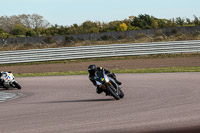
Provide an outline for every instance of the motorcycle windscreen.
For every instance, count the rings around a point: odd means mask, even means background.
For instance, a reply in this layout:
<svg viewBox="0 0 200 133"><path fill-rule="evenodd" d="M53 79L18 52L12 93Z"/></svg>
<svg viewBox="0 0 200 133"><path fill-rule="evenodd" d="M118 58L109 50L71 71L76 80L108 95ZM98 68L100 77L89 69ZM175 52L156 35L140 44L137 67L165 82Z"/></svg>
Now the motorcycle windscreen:
<svg viewBox="0 0 200 133"><path fill-rule="evenodd" d="M96 75L100 78L104 78L104 76L103 71L97 71Z"/></svg>

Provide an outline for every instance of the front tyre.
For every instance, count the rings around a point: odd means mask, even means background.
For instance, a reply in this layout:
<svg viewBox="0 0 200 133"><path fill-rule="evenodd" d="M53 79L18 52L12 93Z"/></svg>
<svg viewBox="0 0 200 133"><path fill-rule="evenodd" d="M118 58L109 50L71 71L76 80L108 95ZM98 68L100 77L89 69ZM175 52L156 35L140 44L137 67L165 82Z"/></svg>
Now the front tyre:
<svg viewBox="0 0 200 133"><path fill-rule="evenodd" d="M107 88L111 95L117 100L121 99L120 98L120 97L117 92L113 91L115 90L111 88L113 87L111 87L108 85L107 84Z"/></svg>
<svg viewBox="0 0 200 133"><path fill-rule="evenodd" d="M122 90L120 90L120 95L119 93L120 98L123 98L124 96L124 94Z"/></svg>
<svg viewBox="0 0 200 133"><path fill-rule="evenodd" d="M21 89L21 87L15 80L13 83L14 85L17 89Z"/></svg>

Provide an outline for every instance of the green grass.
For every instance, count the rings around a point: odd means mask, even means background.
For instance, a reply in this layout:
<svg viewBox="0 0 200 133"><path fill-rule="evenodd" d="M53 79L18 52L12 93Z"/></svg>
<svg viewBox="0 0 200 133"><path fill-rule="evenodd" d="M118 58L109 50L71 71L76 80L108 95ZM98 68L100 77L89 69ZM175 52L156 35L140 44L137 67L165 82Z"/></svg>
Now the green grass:
<svg viewBox="0 0 200 133"><path fill-rule="evenodd" d="M196 66L198 67L176 67L162 68L158 68L142 69L123 69L117 70L119 69L111 70L111 71L115 73L164 73L181 72L200 72L200 66ZM30 77L47 76L56 76L73 75L86 75L89 73L86 71L71 71L67 72L58 72L42 73L27 73L19 74L15 74L16 77Z"/></svg>
<svg viewBox="0 0 200 133"><path fill-rule="evenodd" d="M57 76L72 75L86 75L87 73L87 71L71 71L67 72L55 72L41 73L27 73L19 74L15 74L15 77L32 77L47 76Z"/></svg>
<svg viewBox="0 0 200 133"><path fill-rule="evenodd" d="M118 73L165 73L180 72L200 72L200 68L199 66L197 67L175 67L161 68L157 68L141 69L131 69L117 70L113 70L113 72Z"/></svg>

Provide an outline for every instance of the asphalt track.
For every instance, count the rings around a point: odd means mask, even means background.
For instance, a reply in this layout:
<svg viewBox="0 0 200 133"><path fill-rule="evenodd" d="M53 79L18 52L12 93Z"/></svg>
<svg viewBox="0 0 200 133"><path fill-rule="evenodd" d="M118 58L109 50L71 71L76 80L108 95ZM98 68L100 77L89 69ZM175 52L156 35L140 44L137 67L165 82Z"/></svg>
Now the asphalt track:
<svg viewBox="0 0 200 133"><path fill-rule="evenodd" d="M22 90L12 90L6 91L15 93L19 92L24 94L20 98L0 103L0 132L3 133L81 133L131 133L145 133L186 132L200 132L200 73L157 73L155 74L117 74L118 79L123 82L123 88L125 95L124 99L117 101L110 97L106 97L104 94L96 95L94 86L89 82L87 75L77 76L38 77L24 78L17 78L17 80L22 86Z"/></svg>

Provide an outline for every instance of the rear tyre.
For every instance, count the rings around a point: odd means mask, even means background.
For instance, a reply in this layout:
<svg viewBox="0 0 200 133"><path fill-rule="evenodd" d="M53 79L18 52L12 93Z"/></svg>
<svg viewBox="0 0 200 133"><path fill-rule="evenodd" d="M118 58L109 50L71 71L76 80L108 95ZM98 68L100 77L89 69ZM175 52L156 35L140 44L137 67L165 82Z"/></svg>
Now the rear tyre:
<svg viewBox="0 0 200 133"><path fill-rule="evenodd" d="M21 87L18 83L14 81L13 83L17 89L21 89Z"/></svg>

